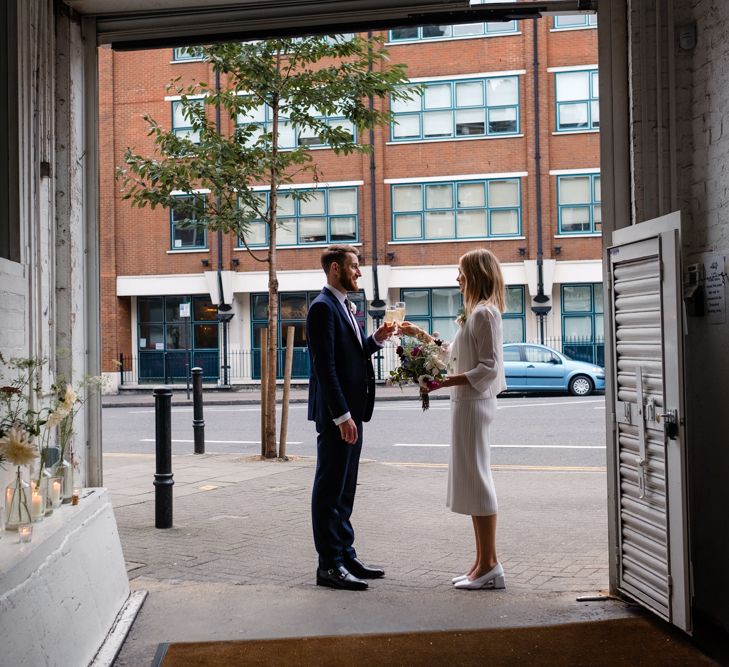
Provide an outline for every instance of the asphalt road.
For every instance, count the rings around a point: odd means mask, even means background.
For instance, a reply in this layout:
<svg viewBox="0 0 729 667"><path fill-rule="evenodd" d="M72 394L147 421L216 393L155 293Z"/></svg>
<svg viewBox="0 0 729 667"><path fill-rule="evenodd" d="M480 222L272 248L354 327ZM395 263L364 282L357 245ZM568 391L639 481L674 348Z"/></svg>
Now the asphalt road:
<svg viewBox="0 0 729 667"><path fill-rule="evenodd" d="M556 397L509 397L499 399L499 407L492 431L492 463L496 465L551 467L600 467L605 465L605 409L603 395L580 398L560 396ZM365 424L363 457L384 462L404 462L422 465L447 463L450 426L449 402L433 399L430 411L422 412L417 401L378 402L372 422ZM257 406L208 406L204 413L207 452L255 454L260 452L260 412ZM154 411L150 408L105 407L103 411L103 439L105 452L154 453ZM290 405L287 453L294 455L315 455L316 434L312 423L306 421L306 404ZM192 407L174 407L172 411L173 454L193 453Z"/></svg>

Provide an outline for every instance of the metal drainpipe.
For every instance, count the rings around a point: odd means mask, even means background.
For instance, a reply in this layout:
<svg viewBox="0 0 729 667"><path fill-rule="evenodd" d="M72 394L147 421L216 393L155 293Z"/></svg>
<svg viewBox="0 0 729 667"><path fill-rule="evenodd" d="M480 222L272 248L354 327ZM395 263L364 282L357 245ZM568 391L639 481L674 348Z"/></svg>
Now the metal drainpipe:
<svg viewBox="0 0 729 667"><path fill-rule="evenodd" d="M376 191L376 169L374 149L375 135L373 126L369 131L370 157L369 163L370 177L371 232L372 238L372 265L374 298L371 302L368 312L373 319L376 329L380 326L384 312L385 302L380 298L378 272L377 218L376 209L377 204ZM379 350L376 356L376 377L382 380L382 354ZM372 113L374 109L374 97L369 95L369 109ZM373 67L371 57L368 64L368 69L371 73ZM368 40L372 39L372 31L368 31ZM372 48L370 43L370 53Z"/></svg>
<svg viewBox="0 0 729 667"><path fill-rule="evenodd" d="M223 372L222 387L229 387L228 366L228 326L232 315L228 312L233 307L225 302L222 274L223 266L223 232L219 229L217 232L217 275L219 295L218 314L218 319L222 325L223 329L223 351L222 368ZM221 128L221 116L219 102L216 106L215 122L216 120L216 131L220 136ZM216 94L219 94L221 89L220 75L220 71L217 67L215 73L215 82ZM220 205L220 194L217 197L217 206L219 211Z"/></svg>
<svg viewBox="0 0 729 667"><path fill-rule="evenodd" d="M370 192L371 214L372 254L373 285L374 299L371 304L375 308L382 308L385 304L380 298L379 290L378 271L377 221L376 208L377 203L375 183L376 171L374 148L375 135L373 126L369 129L370 157L369 165L370 173ZM374 98L371 94L369 97L369 108L370 112L374 112ZM371 72L373 68L372 58L370 57L367 69ZM372 39L372 31L368 31L368 40ZM370 40L369 51L372 49Z"/></svg>
<svg viewBox="0 0 729 667"><path fill-rule="evenodd" d="M536 215L537 253L537 294L534 299L538 306L531 308L537 314L539 325L539 340L542 345L545 339L544 318L552 307L543 305L551 299L544 292L543 265L542 210L541 171L540 136L539 87L538 26L537 17L533 21L533 63L534 85L534 120L535 142L535 181Z"/></svg>

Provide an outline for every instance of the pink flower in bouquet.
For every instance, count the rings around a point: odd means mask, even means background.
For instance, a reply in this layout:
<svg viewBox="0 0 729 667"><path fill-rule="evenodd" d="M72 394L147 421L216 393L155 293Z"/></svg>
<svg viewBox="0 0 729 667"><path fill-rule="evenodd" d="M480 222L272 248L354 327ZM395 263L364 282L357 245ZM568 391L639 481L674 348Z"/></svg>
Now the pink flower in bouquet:
<svg viewBox="0 0 729 667"><path fill-rule="evenodd" d="M443 379L447 376L446 350L433 342L419 343L405 341L396 349L400 363L398 368L390 372L390 380L401 387L406 384L414 384L419 386L422 406L424 410L429 408L429 399L428 392L441 387Z"/></svg>

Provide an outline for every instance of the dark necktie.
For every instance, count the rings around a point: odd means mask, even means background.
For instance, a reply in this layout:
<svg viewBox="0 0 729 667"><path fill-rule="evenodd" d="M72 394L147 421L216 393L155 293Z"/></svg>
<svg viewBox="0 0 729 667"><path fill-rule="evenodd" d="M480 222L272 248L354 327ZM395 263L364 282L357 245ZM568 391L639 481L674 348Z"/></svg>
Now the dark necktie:
<svg viewBox="0 0 729 667"><path fill-rule="evenodd" d="M354 328L356 335L361 345L362 343L359 326L358 326L350 307L350 302L348 298L345 298L344 302L344 306L349 318L350 322Z"/></svg>

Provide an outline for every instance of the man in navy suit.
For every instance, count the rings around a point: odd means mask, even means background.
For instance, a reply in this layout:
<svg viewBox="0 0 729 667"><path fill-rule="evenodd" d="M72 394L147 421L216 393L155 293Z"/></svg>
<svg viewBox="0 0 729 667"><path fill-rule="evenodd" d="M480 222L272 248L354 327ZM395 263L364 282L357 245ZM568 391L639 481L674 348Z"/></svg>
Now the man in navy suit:
<svg viewBox="0 0 729 667"><path fill-rule="evenodd" d="M317 423L317 465L312 494L312 515L315 546L319 556L317 585L349 590L364 590L368 585L364 579L384 577L384 570L366 565L359 559L353 546L354 534L350 519L353 508L362 440L362 424L371 418L374 406L375 381L371 357L394 332L394 325L386 324L366 338L354 315L346 293L358 291L357 279L361 277L358 252L353 246L333 244L322 253L321 262L328 282L310 306L306 324L307 341L312 369L309 387L308 419Z"/></svg>

